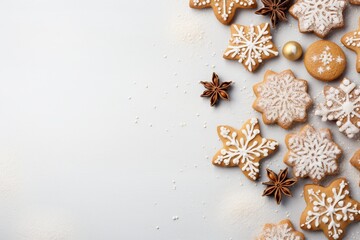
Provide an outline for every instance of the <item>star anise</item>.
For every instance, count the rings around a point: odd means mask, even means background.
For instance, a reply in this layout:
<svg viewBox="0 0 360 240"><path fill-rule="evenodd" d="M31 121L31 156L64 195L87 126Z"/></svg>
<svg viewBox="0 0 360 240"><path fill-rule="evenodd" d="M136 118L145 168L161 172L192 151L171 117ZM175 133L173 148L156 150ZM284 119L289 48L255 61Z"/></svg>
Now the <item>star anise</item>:
<svg viewBox="0 0 360 240"><path fill-rule="evenodd" d="M212 82L206 82L202 81L200 82L206 89L201 96L202 97L209 97L211 98L210 102L212 107L216 104L219 99L219 97L225 100L229 100L229 96L227 92L227 90L230 86L232 82L224 82L220 84L220 81L218 76L214 71L212 78Z"/></svg>
<svg viewBox="0 0 360 240"><path fill-rule="evenodd" d="M290 189L289 191L289 187L293 186L297 181L296 178L289 178L287 177L288 173L288 168L284 169L279 171L281 172L277 175L271 170L266 168L268 177L270 180L269 182L265 182L262 184L267 185L267 188L263 191L263 196L269 196L274 195L278 205L279 204L281 203L282 197L283 194L289 197L293 196L292 195Z"/></svg>
<svg viewBox="0 0 360 240"><path fill-rule="evenodd" d="M270 15L271 23L272 26L274 29L278 22L283 21L287 21L286 14L290 6L291 0L261 0L264 6L264 7L256 11L255 13L261 15Z"/></svg>

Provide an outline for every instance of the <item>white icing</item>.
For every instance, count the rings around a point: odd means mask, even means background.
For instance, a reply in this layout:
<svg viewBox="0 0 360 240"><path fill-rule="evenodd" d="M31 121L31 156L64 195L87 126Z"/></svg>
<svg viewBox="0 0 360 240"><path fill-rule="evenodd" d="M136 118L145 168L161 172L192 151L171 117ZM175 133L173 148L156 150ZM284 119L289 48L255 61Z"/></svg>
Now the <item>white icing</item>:
<svg viewBox="0 0 360 240"><path fill-rule="evenodd" d="M340 222L347 222L355 220L355 215L360 215L360 210L357 205L349 201L348 202L344 201L345 197L349 195L349 192L347 187L348 183L343 180L339 185L340 186L332 189L332 194L327 195L325 191L320 190L314 191L313 187L307 189L307 193L309 197L310 203L312 203L314 207L308 212L304 223L301 224L302 227L305 226L309 229L312 228L311 224L314 224L315 227L319 227L321 223L326 224L328 232L329 239L339 239L342 234L343 234L343 230L340 225Z"/></svg>
<svg viewBox="0 0 360 240"><path fill-rule="evenodd" d="M353 138L355 134L360 133L360 87L356 86L356 84L345 78L340 85L340 88L328 87L329 89L324 92L326 101L325 104L320 104L318 108L315 112L316 115L321 116L323 121L332 120L336 120L336 123L339 128L340 132L344 132L349 138Z"/></svg>
<svg viewBox="0 0 360 240"><path fill-rule="evenodd" d="M270 31L269 24L267 23L263 25L263 28L260 24L255 26L251 25L249 26L248 30L245 30L245 26L234 24L232 25L232 29L236 31L232 33L230 42L228 47L224 54L226 56L230 56L234 59L238 59L239 62L244 64L249 71L254 71L253 67L263 62L263 58L265 57L269 58L269 56L278 56L278 51L272 50L273 44L271 40L272 36L269 35Z"/></svg>
<svg viewBox="0 0 360 240"><path fill-rule="evenodd" d="M259 239L270 240L302 240L302 238L300 236L296 235L294 230L293 229L289 227L287 223L283 223L285 224L274 225L271 227L264 228L262 233L261 234Z"/></svg>
<svg viewBox="0 0 360 240"><path fill-rule="evenodd" d="M334 174L338 169L337 159L341 151L337 144L332 141L329 133L326 129L316 130L312 126L308 126L299 133L294 135L288 139L289 155L287 162L294 167L294 173L296 177L304 177L308 176L315 181L320 181L328 174Z"/></svg>
<svg viewBox="0 0 360 240"><path fill-rule="evenodd" d="M312 31L322 36L324 36L333 28L341 26L343 22L343 13L342 13L346 6L346 0L299 0L294 4L290 10L299 20L299 25L300 31L304 32L308 32Z"/></svg>
<svg viewBox="0 0 360 240"><path fill-rule="evenodd" d="M333 63L340 65L343 63L344 59L344 58L339 55L335 56L332 54L331 49L329 46L325 46L324 49L321 54L317 55L312 55L311 58L314 63L319 63L320 61L321 66L318 67L317 71L320 75L323 73L331 70L331 68L330 64Z"/></svg>
<svg viewBox="0 0 360 240"><path fill-rule="evenodd" d="M256 118L252 118L250 122L242 129L243 136L239 136L236 132L229 129L223 126L220 127L220 137L226 140L225 143L228 149L223 148L214 163L220 165L223 163L226 165L230 165L231 163L237 165L243 164L241 170L251 178L256 180L257 176L259 173L259 163L253 160L262 156L264 157L268 156L269 150L274 150L278 144L277 142L269 140L262 138L261 142L255 141L254 140L260 133L258 125L258 121Z"/></svg>
<svg viewBox="0 0 360 240"><path fill-rule="evenodd" d="M194 7L198 7L201 8L213 6L217 14L219 14L224 21L228 21L229 15L233 14L236 8L245 8L255 6L255 4L254 0L191 0L193 4Z"/></svg>
<svg viewBox="0 0 360 240"><path fill-rule="evenodd" d="M355 31L350 33L352 34L350 36L345 36L345 41L343 42L345 46L355 48L360 48L360 31Z"/></svg>
<svg viewBox="0 0 360 240"><path fill-rule="evenodd" d="M289 127L295 119L299 121L305 120L306 116L306 110L312 101L307 91L306 81L296 79L291 71L285 71L278 74L272 74L267 77L264 82L259 84L257 88L258 96L257 104L261 109L267 120L273 123L277 121L281 126Z"/></svg>

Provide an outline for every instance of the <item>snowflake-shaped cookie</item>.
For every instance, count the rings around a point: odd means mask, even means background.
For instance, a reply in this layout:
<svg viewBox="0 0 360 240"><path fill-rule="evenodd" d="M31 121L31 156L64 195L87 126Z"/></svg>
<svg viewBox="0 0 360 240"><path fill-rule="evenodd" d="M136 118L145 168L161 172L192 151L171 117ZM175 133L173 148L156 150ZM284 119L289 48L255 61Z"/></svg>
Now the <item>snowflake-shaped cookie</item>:
<svg viewBox="0 0 360 240"><path fill-rule="evenodd" d="M255 25L245 26L234 23L231 27L231 38L229 42L228 48L224 51L224 58L231 60L238 60L238 62L243 64L246 69L251 72L255 71L264 60L272 58L278 56L278 51L276 47L271 40L272 38L270 31L270 26L267 22L259 25L253 26Z"/></svg>
<svg viewBox="0 0 360 240"><path fill-rule="evenodd" d="M295 230L290 220L286 219L281 221L277 224L265 224L261 233L257 240L304 240L305 238L303 234L302 233Z"/></svg>
<svg viewBox="0 0 360 240"><path fill-rule="evenodd" d="M356 134L360 132L360 87L356 85L356 84L345 78L340 85L340 87L325 86L324 89L325 100L326 100L324 104L320 104L315 112L316 115L321 116L323 121L331 120L329 121L335 120L338 127L340 131L346 134L349 138L353 138Z"/></svg>
<svg viewBox="0 0 360 240"><path fill-rule="evenodd" d="M268 139L261 137L258 119L252 118L245 123L240 130L235 130L234 128L227 126L219 126L217 129L220 140L223 142L223 148L218 151L213 158L212 163L217 166L226 167L234 167L238 166L249 179L253 180L257 180L259 176L259 172L260 160L273 153L277 148L279 143L274 140Z"/></svg>
<svg viewBox="0 0 360 240"><path fill-rule="evenodd" d="M245 9L252 8L256 8L257 6L256 0L190 0L189 4L191 8L199 9L208 8L212 7L215 14L217 18L221 23L226 24L230 24L230 23L235 15L236 10L240 8Z"/></svg>
<svg viewBox="0 0 360 240"><path fill-rule="evenodd" d="M253 89L257 98L253 105L254 109L262 113L264 123L269 124L277 123L282 127L286 129L290 128L294 121L297 122L302 122L306 121L307 115L306 111L311 106L312 102L310 95L307 92L307 81L298 79L296 79L292 71L288 70L278 73L268 70L265 74L263 82L254 85Z"/></svg>
<svg viewBox="0 0 360 240"><path fill-rule="evenodd" d="M302 229L307 230L322 230L328 239L335 240L339 240L343 238L346 228L351 222L360 221L360 203L350 198L349 187L346 178L339 178L326 187L315 185L306 185L304 188L304 197L307 205L301 216L300 223Z"/></svg>
<svg viewBox="0 0 360 240"><path fill-rule="evenodd" d="M284 162L289 166L293 167L294 176L303 178L309 177L316 183L320 181L328 175L336 174L338 171L338 160L342 153L341 149L337 144L333 142L331 133L329 129L324 129L316 130L308 124L295 134L288 134L285 140L288 150L288 151L284 158Z"/></svg>
<svg viewBox="0 0 360 240"><path fill-rule="evenodd" d="M294 17L298 19L300 32L313 32L320 37L323 38L328 34L331 29L336 28L342 27L344 24L343 16L343 12L347 4L346 0L298 0L289 10Z"/></svg>
<svg viewBox="0 0 360 240"><path fill-rule="evenodd" d="M346 33L341 39L341 41L345 47L353 51L357 54L356 67L357 72L360 72L360 20L359 22L359 26L357 30ZM360 4L360 1L359 2Z"/></svg>

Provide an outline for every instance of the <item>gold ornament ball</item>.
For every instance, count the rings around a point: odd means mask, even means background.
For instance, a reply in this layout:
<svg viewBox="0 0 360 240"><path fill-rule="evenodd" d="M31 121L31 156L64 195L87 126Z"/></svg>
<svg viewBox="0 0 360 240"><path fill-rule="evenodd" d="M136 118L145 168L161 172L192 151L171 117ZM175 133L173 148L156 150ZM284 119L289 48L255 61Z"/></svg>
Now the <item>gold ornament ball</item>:
<svg viewBox="0 0 360 240"><path fill-rule="evenodd" d="M289 60L294 61L298 60L302 56L303 52L302 47L298 42L294 41L288 41L284 46L282 50L283 55Z"/></svg>

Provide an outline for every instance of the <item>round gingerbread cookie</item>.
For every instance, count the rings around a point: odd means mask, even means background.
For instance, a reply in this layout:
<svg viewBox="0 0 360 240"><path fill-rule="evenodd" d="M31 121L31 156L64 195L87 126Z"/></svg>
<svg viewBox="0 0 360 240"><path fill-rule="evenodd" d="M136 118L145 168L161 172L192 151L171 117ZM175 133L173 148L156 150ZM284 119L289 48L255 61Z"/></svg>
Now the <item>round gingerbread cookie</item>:
<svg viewBox="0 0 360 240"><path fill-rule="evenodd" d="M346 58L344 53L338 45L333 42L324 40L320 40L310 45L307 50L305 54L304 61L305 66L310 75L319 80L329 82L327 81L332 81L340 77L344 71L346 67Z"/></svg>

